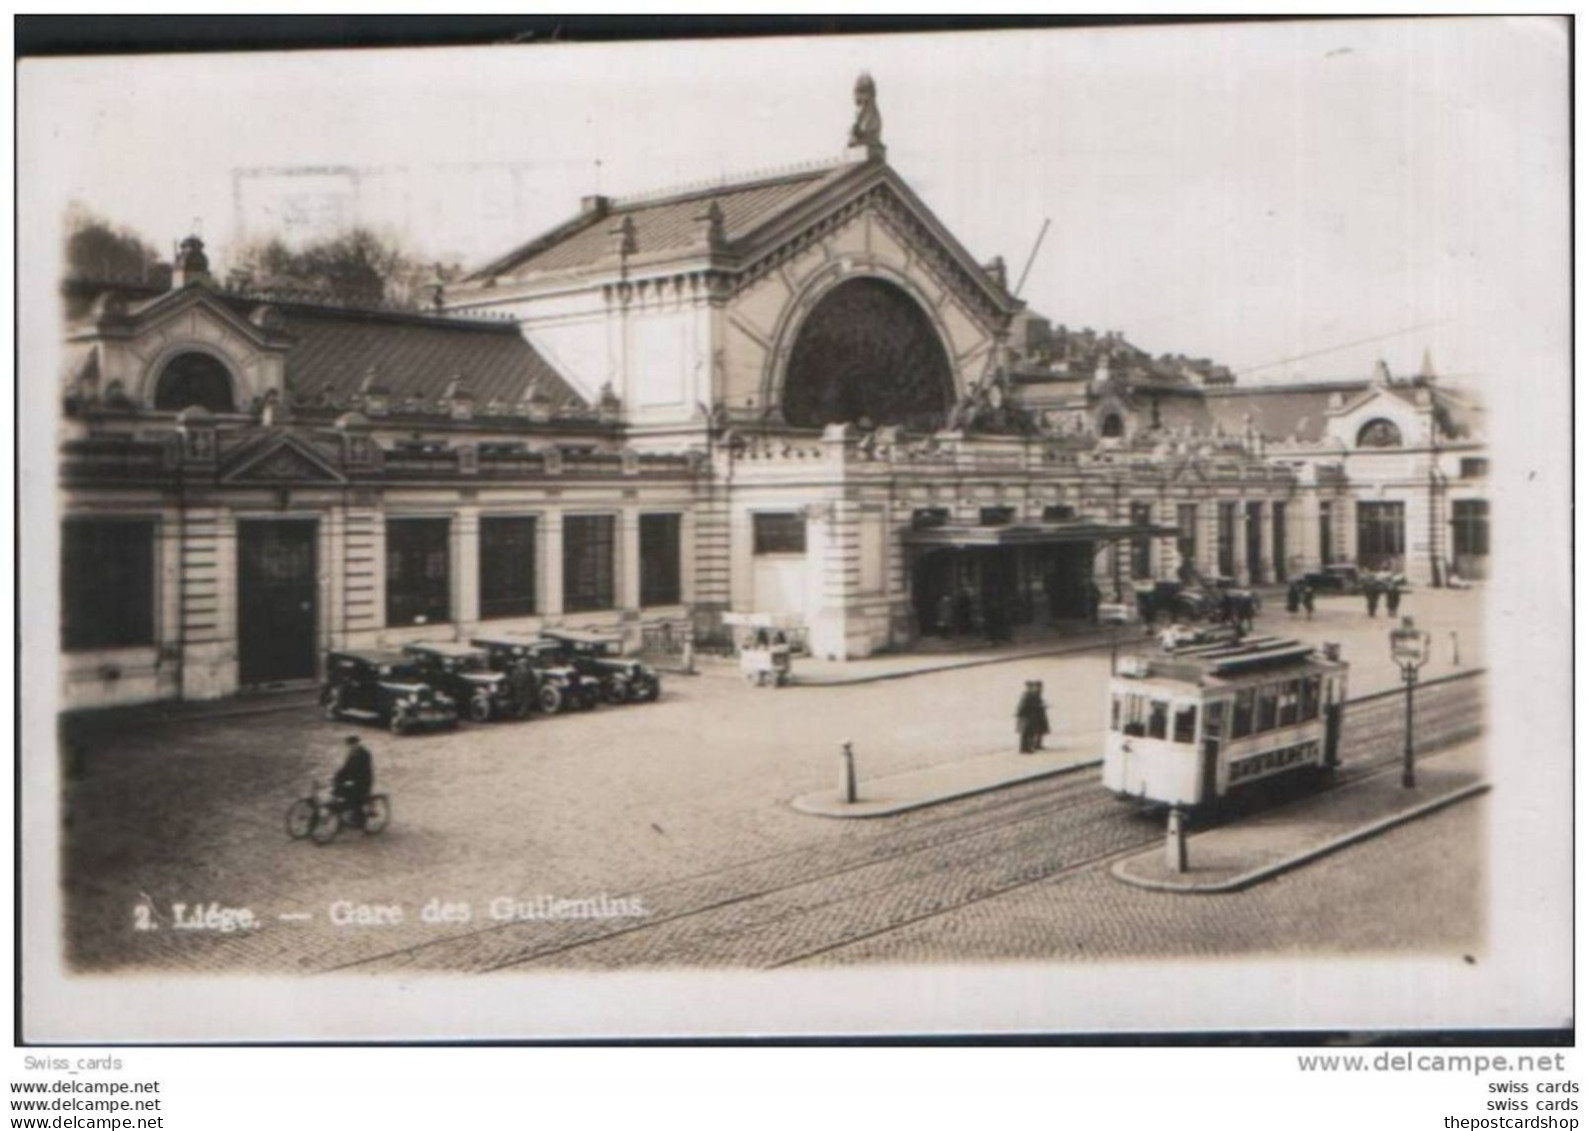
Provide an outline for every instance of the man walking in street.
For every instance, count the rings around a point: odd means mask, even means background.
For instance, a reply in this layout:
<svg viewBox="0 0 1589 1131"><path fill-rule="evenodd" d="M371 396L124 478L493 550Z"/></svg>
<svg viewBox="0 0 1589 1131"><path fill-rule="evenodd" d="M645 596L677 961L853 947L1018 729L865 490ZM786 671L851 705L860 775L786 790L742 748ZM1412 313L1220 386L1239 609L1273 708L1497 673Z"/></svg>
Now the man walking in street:
<svg viewBox="0 0 1589 1131"><path fill-rule="evenodd" d="M1376 618L1380 594L1380 588L1378 582L1372 578L1364 582L1364 593L1370 618Z"/></svg>
<svg viewBox="0 0 1589 1131"><path fill-rule="evenodd" d="M1312 586L1304 582L1301 587L1301 599L1307 620L1313 619L1315 604L1315 594Z"/></svg>
<svg viewBox="0 0 1589 1131"><path fill-rule="evenodd" d="M1040 749L1042 738L1048 729L1046 711L1041 696L1040 683L1036 681L1027 681L1015 713L1020 743L1020 753L1025 754L1033 753Z"/></svg>
<svg viewBox="0 0 1589 1131"><path fill-rule="evenodd" d="M1388 582L1385 593L1387 616L1393 619L1397 617L1401 598L1400 581L1394 578Z"/></svg>

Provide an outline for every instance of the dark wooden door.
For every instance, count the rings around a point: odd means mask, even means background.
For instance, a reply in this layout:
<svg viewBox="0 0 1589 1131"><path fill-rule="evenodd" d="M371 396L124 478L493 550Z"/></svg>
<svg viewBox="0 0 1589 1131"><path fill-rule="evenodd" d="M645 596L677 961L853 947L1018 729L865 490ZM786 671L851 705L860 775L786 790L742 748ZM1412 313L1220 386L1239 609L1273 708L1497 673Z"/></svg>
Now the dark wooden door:
<svg viewBox="0 0 1589 1131"><path fill-rule="evenodd" d="M316 520L272 520L239 522L238 597L240 682L248 686L316 677Z"/></svg>

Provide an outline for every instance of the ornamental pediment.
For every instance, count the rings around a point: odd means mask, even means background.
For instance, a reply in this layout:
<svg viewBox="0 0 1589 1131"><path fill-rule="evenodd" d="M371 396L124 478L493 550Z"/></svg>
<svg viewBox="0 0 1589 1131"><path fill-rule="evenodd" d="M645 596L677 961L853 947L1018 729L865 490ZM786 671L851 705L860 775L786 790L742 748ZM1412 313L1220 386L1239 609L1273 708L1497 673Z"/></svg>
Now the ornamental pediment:
<svg viewBox="0 0 1589 1131"><path fill-rule="evenodd" d="M282 431L233 453L228 466L221 471L221 481L229 484L258 483L280 484L289 483L321 483L338 484L346 482L346 477L307 440L291 432Z"/></svg>

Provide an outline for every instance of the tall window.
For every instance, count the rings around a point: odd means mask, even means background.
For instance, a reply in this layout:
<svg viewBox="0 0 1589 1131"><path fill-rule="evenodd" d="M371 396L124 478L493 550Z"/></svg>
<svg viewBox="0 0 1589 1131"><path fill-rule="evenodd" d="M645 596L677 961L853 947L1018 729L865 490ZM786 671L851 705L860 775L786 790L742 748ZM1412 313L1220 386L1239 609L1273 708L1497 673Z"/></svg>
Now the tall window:
<svg viewBox="0 0 1589 1131"><path fill-rule="evenodd" d="M1236 547L1237 504L1233 502L1220 502L1218 506L1218 570L1222 576L1231 577L1235 576Z"/></svg>
<svg viewBox="0 0 1589 1131"><path fill-rule="evenodd" d="M802 555L806 550L806 521L803 515L796 513L758 513L753 515L753 548L756 555L785 553Z"/></svg>
<svg viewBox="0 0 1589 1131"><path fill-rule="evenodd" d="M1473 499L1469 500L1454 500L1452 521L1455 568L1461 577L1476 580L1486 577L1489 536L1489 509L1487 500Z"/></svg>
<svg viewBox="0 0 1589 1131"><path fill-rule="evenodd" d="M483 517L480 521L479 587L480 597L480 618L485 619L529 615L536 612L536 543L537 521L534 517Z"/></svg>
<svg viewBox="0 0 1589 1131"><path fill-rule="evenodd" d="M123 520L70 520L62 525L61 593L62 647L68 651L153 644L154 640L154 521Z"/></svg>
<svg viewBox="0 0 1589 1131"><path fill-rule="evenodd" d="M1334 561L1333 507L1331 501L1320 501L1319 506L1319 541L1321 566L1327 566Z"/></svg>
<svg viewBox="0 0 1589 1131"><path fill-rule="evenodd" d="M1151 577L1151 543L1147 536L1132 538L1130 549L1130 561L1131 575L1134 580L1144 580ZM1132 502L1129 509L1130 523L1134 526L1146 526L1152 522L1151 504L1146 502Z"/></svg>
<svg viewBox="0 0 1589 1131"><path fill-rule="evenodd" d="M1287 512L1286 503L1277 501L1272 504L1274 578L1278 582L1285 582L1288 576L1287 565L1287 545L1286 532Z"/></svg>
<svg viewBox="0 0 1589 1131"><path fill-rule="evenodd" d="M669 513L640 515L640 599L642 607L676 605L682 601L681 572L681 515Z"/></svg>
<svg viewBox="0 0 1589 1131"><path fill-rule="evenodd" d="M1196 568L1198 542L1197 535L1198 507L1194 502L1177 505L1177 549L1183 568Z"/></svg>
<svg viewBox="0 0 1589 1131"><path fill-rule="evenodd" d="M1261 582L1263 575L1263 561L1262 522L1263 506L1261 502L1248 502L1246 506L1246 562L1248 577L1254 583Z"/></svg>
<svg viewBox="0 0 1589 1131"><path fill-rule="evenodd" d="M575 515L564 518L564 608L570 612L605 610L615 608L615 518L610 515Z"/></svg>
<svg viewBox="0 0 1589 1131"><path fill-rule="evenodd" d="M449 543L450 519L391 519L387 524L387 624L391 626L442 623L450 621L450 562Z"/></svg>
<svg viewBox="0 0 1589 1131"><path fill-rule="evenodd" d="M1357 564L1368 569L1399 569L1403 565L1404 545L1404 506L1402 502L1362 501L1357 504L1358 547Z"/></svg>

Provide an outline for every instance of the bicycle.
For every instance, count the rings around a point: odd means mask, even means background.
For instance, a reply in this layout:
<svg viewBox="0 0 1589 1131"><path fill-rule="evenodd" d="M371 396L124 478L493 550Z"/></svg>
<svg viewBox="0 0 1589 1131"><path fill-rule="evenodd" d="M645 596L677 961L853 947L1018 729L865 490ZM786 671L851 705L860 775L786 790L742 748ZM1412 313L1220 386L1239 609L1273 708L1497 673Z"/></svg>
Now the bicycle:
<svg viewBox="0 0 1589 1131"><path fill-rule="evenodd" d="M330 844L346 824L361 828L366 835L376 835L383 831L390 820L391 808L388 796L383 793L374 793L365 801L360 819L354 819L353 807L320 782L315 780L309 796L295 800L286 813L286 829L291 839L309 838L318 845Z"/></svg>

